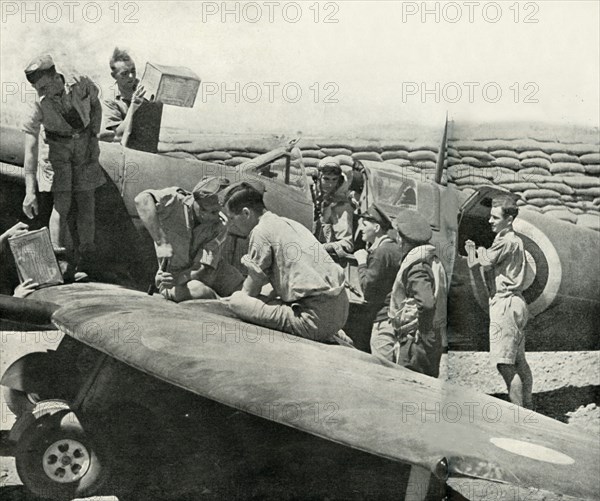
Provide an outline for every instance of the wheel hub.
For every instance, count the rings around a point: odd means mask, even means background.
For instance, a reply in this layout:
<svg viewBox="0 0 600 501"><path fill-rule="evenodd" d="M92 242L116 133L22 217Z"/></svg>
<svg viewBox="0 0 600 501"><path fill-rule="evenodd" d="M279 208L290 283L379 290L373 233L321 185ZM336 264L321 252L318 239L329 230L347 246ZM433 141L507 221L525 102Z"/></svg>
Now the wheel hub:
<svg viewBox="0 0 600 501"><path fill-rule="evenodd" d="M90 457L88 449L79 441L72 439L63 439L53 443L48 447L43 455L43 469L47 476L53 481L59 483L68 483L78 481L85 475L89 468L90 464Z"/></svg>

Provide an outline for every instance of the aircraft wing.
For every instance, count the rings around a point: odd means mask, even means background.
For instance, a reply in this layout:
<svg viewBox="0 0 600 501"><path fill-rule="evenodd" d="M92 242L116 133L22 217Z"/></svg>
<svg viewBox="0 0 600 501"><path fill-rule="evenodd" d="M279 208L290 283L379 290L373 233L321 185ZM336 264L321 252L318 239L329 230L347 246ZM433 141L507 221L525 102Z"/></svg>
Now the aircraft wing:
<svg viewBox="0 0 600 501"><path fill-rule="evenodd" d="M534 487L581 498L599 498L600 447L597 439L557 421L488 396L412 372L400 367L382 364L370 355L343 347L320 344L239 321L230 314L224 304L213 301L177 305L139 292L104 284L75 284L42 289L32 294L33 299L53 302L61 306L52 316L53 323L67 334L127 364L162 380L221 403L341 444L394 460L419 465L435 472L446 457L450 476L463 475L529 487Z"/></svg>

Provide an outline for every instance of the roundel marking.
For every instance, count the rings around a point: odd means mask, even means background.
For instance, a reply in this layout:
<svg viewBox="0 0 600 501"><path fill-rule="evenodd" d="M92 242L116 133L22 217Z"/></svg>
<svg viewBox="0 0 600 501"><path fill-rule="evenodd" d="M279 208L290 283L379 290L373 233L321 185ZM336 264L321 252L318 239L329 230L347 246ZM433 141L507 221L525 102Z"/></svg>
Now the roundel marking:
<svg viewBox="0 0 600 501"><path fill-rule="evenodd" d="M550 448L532 443L509 438L502 438L491 438L490 442L497 447L512 453L540 461L561 465L568 465L576 463L574 459L567 455Z"/></svg>
<svg viewBox="0 0 600 501"><path fill-rule="evenodd" d="M528 268L525 284L529 284L523 292L528 305L530 315L536 316L546 310L554 301L560 288L562 277L562 267L559 255L549 238L538 228L529 222L517 217L513 225L515 230L523 239L528 260L527 264ZM529 257L533 258L530 262Z"/></svg>

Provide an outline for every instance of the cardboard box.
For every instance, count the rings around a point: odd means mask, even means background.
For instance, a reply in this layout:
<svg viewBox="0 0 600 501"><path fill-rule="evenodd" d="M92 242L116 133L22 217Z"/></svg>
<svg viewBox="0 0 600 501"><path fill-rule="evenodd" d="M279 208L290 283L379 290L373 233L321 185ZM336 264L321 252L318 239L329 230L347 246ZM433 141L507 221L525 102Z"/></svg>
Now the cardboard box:
<svg viewBox="0 0 600 501"><path fill-rule="evenodd" d="M41 287L52 285L61 284L64 282L50 239L48 228L44 227L42 229L31 231L19 236L9 238L8 241L15 260L19 277L21 283L29 279L31 279Z"/></svg>
<svg viewBox="0 0 600 501"><path fill-rule="evenodd" d="M147 63L140 85L144 86L146 91L145 96L146 99L166 104L183 107L193 107L198 91L200 84L200 78L192 71L186 67L165 66L151 63Z"/></svg>

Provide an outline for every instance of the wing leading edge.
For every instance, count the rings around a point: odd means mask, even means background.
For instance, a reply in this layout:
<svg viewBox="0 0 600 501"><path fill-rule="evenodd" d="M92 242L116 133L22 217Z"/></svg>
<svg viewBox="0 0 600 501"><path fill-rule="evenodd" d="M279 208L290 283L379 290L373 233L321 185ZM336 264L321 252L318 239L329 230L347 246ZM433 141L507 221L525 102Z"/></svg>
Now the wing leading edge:
<svg viewBox="0 0 600 501"><path fill-rule="evenodd" d="M198 302L185 307L122 288L99 284L54 287L35 292L35 298L63 305L53 314L53 323L65 333L125 363L162 380L221 403L369 453L434 470L441 458L447 457L450 475L463 475L548 490L576 497L594 499L599 497L600 447L595 439L562 423L485 395L393 366L382 365L372 356L342 347L323 345L253 325L219 314L215 304ZM129 337L114 335L114 324L118 324Z"/></svg>

